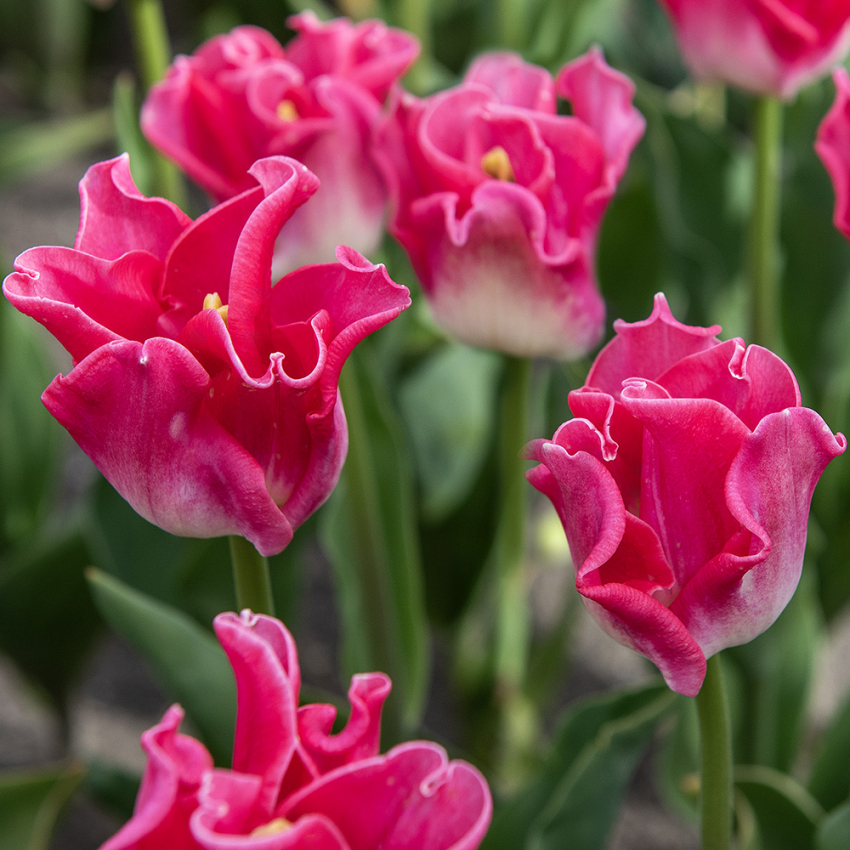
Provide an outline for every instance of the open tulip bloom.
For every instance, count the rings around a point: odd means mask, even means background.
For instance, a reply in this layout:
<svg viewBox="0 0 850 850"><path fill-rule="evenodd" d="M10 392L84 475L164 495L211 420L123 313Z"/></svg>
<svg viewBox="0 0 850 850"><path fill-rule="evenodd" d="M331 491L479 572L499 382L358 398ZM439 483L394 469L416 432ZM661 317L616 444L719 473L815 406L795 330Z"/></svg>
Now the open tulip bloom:
<svg viewBox="0 0 850 850"><path fill-rule="evenodd" d="M249 850L285 850L310 847L319 850L476 850L489 826L492 803L487 783L476 769L464 761L449 761L441 746L425 741L408 742L379 756L380 712L391 687L388 677L381 673L354 675L349 692L352 713L340 734L330 734L336 711L330 704L299 705L300 675L295 641L280 621L245 610L240 616L229 612L216 617L215 630L233 668L237 686L238 708L232 769L217 769L203 744L178 732L183 713L178 705L168 710L161 722L141 737L148 760L133 817L101 850Z"/></svg>
<svg viewBox="0 0 850 850"><path fill-rule="evenodd" d="M819 78L844 57L850 47L850 0L659 0L667 9L672 19L680 48L694 75L700 78L724 82L755 93L790 98L803 86Z"/></svg>
<svg viewBox="0 0 850 850"><path fill-rule="evenodd" d="M57 376L42 395L43 402L119 492L145 518L174 534L201 537L241 534L266 556L283 550L296 528L328 497L340 473L347 449L347 429L338 391L339 370L356 344L410 305L407 290L350 248L339 248L339 262L303 267L271 286L274 240L291 213L314 193L319 182L302 164L280 156L259 160L249 171L253 186L193 221L167 199L143 197L131 179L127 156L94 165L81 182L82 219L74 247L35 247L17 258L15 270L4 282L4 293L14 305L46 326L70 353L75 365L67 376Z"/></svg>
<svg viewBox="0 0 850 850"><path fill-rule="evenodd" d="M547 71L506 52L478 57L458 87L423 99L398 91L388 117L378 125L374 151L391 191L390 233L406 248L438 324L462 342L524 357L577 358L597 344L603 332L604 305L597 288L593 268L598 230L604 211L626 169L632 149L644 133L644 120L632 105L634 87L629 79L610 68L596 49L563 68L555 81ZM571 102L573 115L557 115L558 95Z"/></svg>
<svg viewBox="0 0 850 850"><path fill-rule="evenodd" d="M243 26L205 42L192 56L178 56L163 81L152 87L142 110L142 127L149 140L177 163L218 201L231 197L254 185L247 171L255 160L272 155L292 156L305 163L323 183L313 203L299 211L278 241L275 261L278 274L308 263L332 260L337 244L347 244L366 254L378 248L382 237L386 197L382 181L368 154L370 136L389 88L415 60L419 49L416 39L379 21L366 21L355 25L344 19L323 23L309 12L288 20L298 34L284 49L270 33L257 27Z"/></svg>
<svg viewBox="0 0 850 850"><path fill-rule="evenodd" d="M818 413L802 407L797 383L789 367L770 350L735 339L718 341L719 327L688 327L674 319L662 294L657 296L651 317L638 323L615 322L616 336L597 356L583 388L570 394L570 407L576 418L563 424L551 440L538 440L527 446L527 456L541 464L527 473L532 484L552 500L564 526L576 571L576 586L591 614L612 637L653 660L673 690L692 697L701 689L707 658L725 648L748 642L767 629L787 605L799 581L803 562L809 507L813 490L827 463L846 449L845 437L833 434Z"/></svg>

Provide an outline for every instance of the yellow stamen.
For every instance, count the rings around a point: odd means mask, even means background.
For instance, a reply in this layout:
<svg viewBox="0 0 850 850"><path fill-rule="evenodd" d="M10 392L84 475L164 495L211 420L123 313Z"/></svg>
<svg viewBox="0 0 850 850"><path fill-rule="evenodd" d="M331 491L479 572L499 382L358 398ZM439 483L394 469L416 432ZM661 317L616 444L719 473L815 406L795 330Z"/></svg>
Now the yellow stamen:
<svg viewBox="0 0 850 850"><path fill-rule="evenodd" d="M221 299L217 292L207 294L204 298L203 305L203 310L214 309L219 313L226 324L228 316L228 306L223 304Z"/></svg>
<svg viewBox="0 0 850 850"><path fill-rule="evenodd" d="M496 179L511 182L515 182L515 176L507 151L501 146L495 146L488 151L481 159L481 168L487 175Z"/></svg>
<svg viewBox="0 0 850 850"><path fill-rule="evenodd" d="M283 832L291 827L292 823L285 818L280 817L256 828L251 832L249 837L265 837L275 835Z"/></svg>
<svg viewBox="0 0 850 850"><path fill-rule="evenodd" d="M276 109L276 113L279 119L285 122L291 122L297 120L299 116L298 112L293 102L289 99L285 99L279 103Z"/></svg>

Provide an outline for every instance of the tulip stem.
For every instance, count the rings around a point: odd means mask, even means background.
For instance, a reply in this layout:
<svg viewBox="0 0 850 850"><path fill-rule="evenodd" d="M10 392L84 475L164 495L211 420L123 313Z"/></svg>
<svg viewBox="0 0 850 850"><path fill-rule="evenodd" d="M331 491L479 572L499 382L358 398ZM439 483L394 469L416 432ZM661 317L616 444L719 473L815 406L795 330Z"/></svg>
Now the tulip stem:
<svg viewBox="0 0 850 850"><path fill-rule="evenodd" d="M756 156L754 196L750 238L751 242L750 269L751 295L751 342L776 350L781 345L778 273L782 136L782 102L772 97L761 97L755 103L755 134Z"/></svg>
<svg viewBox="0 0 850 850"><path fill-rule="evenodd" d="M160 0L129 0L128 5L133 37L142 84L145 91L164 76L171 59L171 49L162 6ZM184 185L179 171L175 165L157 152L152 152L156 178L155 191L185 209L185 196Z"/></svg>
<svg viewBox="0 0 850 850"><path fill-rule="evenodd" d="M496 696L501 714L502 765L506 773L514 773L517 759L526 749L527 739L533 728L522 694L529 654L529 620L526 602L525 545L525 520L528 490L525 475L526 462L519 455L527 439L528 419L531 397L531 359L507 357L501 400L499 446L501 505L495 548L497 587L497 602L495 648L495 678Z"/></svg>
<svg viewBox="0 0 850 850"><path fill-rule="evenodd" d="M705 679L696 701L699 718L701 741L701 850L729 850L731 842L732 820L732 753L729 711L720 657L719 653L708 660Z"/></svg>
<svg viewBox="0 0 850 850"><path fill-rule="evenodd" d="M237 605L239 610L247 608L254 612L274 616L274 605L267 557L261 556L250 542L239 536L234 535L229 538Z"/></svg>

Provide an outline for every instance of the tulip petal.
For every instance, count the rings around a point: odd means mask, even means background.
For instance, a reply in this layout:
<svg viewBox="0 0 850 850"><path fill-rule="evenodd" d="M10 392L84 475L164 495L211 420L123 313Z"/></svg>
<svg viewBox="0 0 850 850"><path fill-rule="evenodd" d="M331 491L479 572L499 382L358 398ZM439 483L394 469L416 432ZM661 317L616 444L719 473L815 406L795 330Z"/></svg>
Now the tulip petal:
<svg viewBox="0 0 850 850"><path fill-rule="evenodd" d="M464 82L485 86L493 92L501 104L547 113L555 114L557 106L554 83L551 76L544 68L524 62L519 54L508 52L495 52L482 55L475 59L464 76Z"/></svg>
<svg viewBox="0 0 850 850"><path fill-rule="evenodd" d="M819 126L815 148L830 176L836 197L833 220L836 227L846 238L850 239L850 76L844 68L839 68L832 74L836 90L835 101Z"/></svg>
<svg viewBox="0 0 850 850"><path fill-rule="evenodd" d="M262 782L257 804L262 812L270 814L278 797L283 779L296 748L298 733L297 714L298 686L300 682L296 649L292 637L280 622L245 610L240 617L230 613L220 614L214 621L215 630L232 666L237 685L238 709L232 768L237 772L259 776Z"/></svg>
<svg viewBox="0 0 850 850"><path fill-rule="evenodd" d="M814 487L828 462L846 450L846 439L841 435L834 436L818 414L806 408L792 408L767 415L752 434L745 439L730 468L725 483L725 497L732 515L749 534L744 551L727 551L705 565L685 587L672 606L708 656L724 648L748 642L768 628L786 606L796 588L802 569L809 508Z"/></svg>
<svg viewBox="0 0 850 850"><path fill-rule="evenodd" d="M277 814L293 821L305 814L323 814L339 828L352 850L369 850L376 847L391 847L395 850L473 850L482 840L492 814L492 802L485 780L477 770L464 762L448 761L442 747L426 742L413 742L395 747L384 756L352 763L324 776L286 801Z"/></svg>
<svg viewBox="0 0 850 850"><path fill-rule="evenodd" d="M645 426L642 469L641 517L655 529L680 587L685 585L700 568L723 549L726 542L739 528L722 495L728 470L750 432L736 415L712 399L676 399L652 397L653 387L644 382L627 382L620 399L628 411Z"/></svg>
<svg viewBox="0 0 850 850"><path fill-rule="evenodd" d="M90 166L80 184L81 212L79 229L74 249L107 260L114 260L130 250L147 251L159 260L164 261L169 248L191 221L174 203L162 198L148 198L140 193L131 177L128 154Z"/></svg>
<svg viewBox="0 0 850 850"><path fill-rule="evenodd" d="M266 491L263 472L255 460L205 411L204 402L210 387L209 376L184 347L165 338L153 338L142 344L123 340L101 347L76 366L67 377L58 376L44 392L43 401L55 418L65 427L123 497L146 519L175 534L202 537L238 534L250 539L263 555L280 552L291 539L292 527Z"/></svg>
<svg viewBox="0 0 850 850"><path fill-rule="evenodd" d="M585 384L619 398L623 382L630 378L644 378L654 381L668 369L684 357L711 348L718 344L715 336L721 331L719 326L704 328L684 325L674 318L663 294L659 293L655 297L653 310L648 319L632 323L615 320L614 325L616 335L601 351L592 365Z"/></svg>
<svg viewBox="0 0 850 850"><path fill-rule="evenodd" d="M132 251L113 261L103 260L69 248L43 247L29 250L20 255L15 262L16 272L8 276L3 285L4 294L18 310L34 318L51 332L77 362L101 346L123 337L143 341L155 333L160 308L154 294L158 288L162 272L162 264L147 252Z"/></svg>
<svg viewBox="0 0 850 850"><path fill-rule="evenodd" d="M212 768L212 759L204 747L193 738L177 733L183 717L183 710L176 705L169 708L160 723L142 734L142 747L148 758L133 816L119 831L102 846L101 850L160 850L164 847L175 850L194 850L195 846L189 832L189 821L196 804L196 794L205 772Z"/></svg>

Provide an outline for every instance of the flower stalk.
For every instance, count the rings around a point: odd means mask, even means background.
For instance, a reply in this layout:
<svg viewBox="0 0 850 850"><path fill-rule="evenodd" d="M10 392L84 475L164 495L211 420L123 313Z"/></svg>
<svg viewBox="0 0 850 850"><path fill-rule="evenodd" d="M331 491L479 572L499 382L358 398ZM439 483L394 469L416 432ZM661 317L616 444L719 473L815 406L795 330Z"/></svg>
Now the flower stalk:
<svg viewBox="0 0 850 850"><path fill-rule="evenodd" d="M732 819L732 752L729 710L724 681L720 655L716 654L708 660L705 680L696 698L701 738L701 795L700 802L701 824L701 850L729 850L731 843Z"/></svg>
<svg viewBox="0 0 850 850"><path fill-rule="evenodd" d="M259 554L251 542L238 535L231 535L229 539L232 565L238 610L250 609L256 614L266 614L274 617L274 605L270 577L268 559Z"/></svg>
<svg viewBox="0 0 850 850"><path fill-rule="evenodd" d="M779 241L782 132L782 101L771 97L761 97L755 103L755 133L756 155L754 196L750 238L751 242L750 265L751 309L751 342L776 350L781 348L781 338L779 296Z"/></svg>

